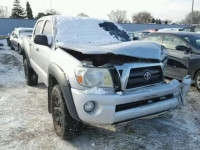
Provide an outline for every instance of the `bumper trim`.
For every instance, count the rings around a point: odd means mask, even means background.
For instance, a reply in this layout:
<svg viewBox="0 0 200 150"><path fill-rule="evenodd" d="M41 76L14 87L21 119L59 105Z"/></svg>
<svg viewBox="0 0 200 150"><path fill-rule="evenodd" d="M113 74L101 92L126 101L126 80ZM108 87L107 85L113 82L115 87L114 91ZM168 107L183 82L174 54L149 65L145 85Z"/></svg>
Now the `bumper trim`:
<svg viewBox="0 0 200 150"><path fill-rule="evenodd" d="M119 112L117 112L115 113L114 122L120 122L124 120L127 120L141 117L154 114L165 111L172 109L173 109L179 104L178 99L172 98L174 99L172 99L165 101L152 104L145 106L139 107L132 109L127 110Z"/></svg>

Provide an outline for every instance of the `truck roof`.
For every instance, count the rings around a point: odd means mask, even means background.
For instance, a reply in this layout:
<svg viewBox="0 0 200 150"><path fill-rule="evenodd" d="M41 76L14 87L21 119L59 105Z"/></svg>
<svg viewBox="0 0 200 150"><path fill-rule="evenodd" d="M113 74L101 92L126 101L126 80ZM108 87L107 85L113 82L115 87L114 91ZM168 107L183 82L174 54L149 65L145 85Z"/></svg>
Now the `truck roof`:
<svg viewBox="0 0 200 150"><path fill-rule="evenodd" d="M126 31L123 28L117 24L113 22L101 19L90 18L86 17L73 17L56 15L54 16L49 16L41 18L40 20L46 20L50 19L53 21L56 28L56 41L61 42L67 43L71 43L95 45L102 45L121 42L121 39L119 39L114 35L109 32L111 31L105 30L105 28L100 26L103 23L110 23L112 27L110 28L115 28L120 32Z"/></svg>

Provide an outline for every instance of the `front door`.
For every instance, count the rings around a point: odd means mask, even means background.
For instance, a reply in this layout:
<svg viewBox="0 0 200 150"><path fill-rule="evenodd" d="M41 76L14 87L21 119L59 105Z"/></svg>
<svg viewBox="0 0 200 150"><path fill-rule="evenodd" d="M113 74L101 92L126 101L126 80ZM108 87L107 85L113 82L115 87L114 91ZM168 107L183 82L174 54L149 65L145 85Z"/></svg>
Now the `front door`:
<svg viewBox="0 0 200 150"><path fill-rule="evenodd" d="M53 37L53 29L51 21L47 20L44 25L44 28L42 30L42 35L46 35L48 39L48 41L49 43L50 41L49 46L38 45L37 47L38 57L40 59L36 60L38 61L38 65L39 63L41 68L46 74L48 70L49 61L49 57L51 50L52 38L50 37Z"/></svg>
<svg viewBox="0 0 200 150"><path fill-rule="evenodd" d="M188 74L188 70L190 57L190 53L188 53L183 50L177 47L184 46L182 47L187 47L187 44L183 40L176 36L170 35L164 35L163 39L163 43L162 44L166 47L168 51L169 57L166 69L166 76L168 77L175 78L180 80Z"/></svg>

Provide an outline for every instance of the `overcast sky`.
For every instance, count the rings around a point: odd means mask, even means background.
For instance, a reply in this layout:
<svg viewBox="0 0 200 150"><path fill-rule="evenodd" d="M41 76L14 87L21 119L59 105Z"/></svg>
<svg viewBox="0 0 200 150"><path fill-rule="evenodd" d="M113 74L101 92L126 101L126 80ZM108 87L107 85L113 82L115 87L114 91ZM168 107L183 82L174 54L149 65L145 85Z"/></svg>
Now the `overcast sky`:
<svg viewBox="0 0 200 150"><path fill-rule="evenodd" d="M119 9L122 10L126 10L128 14L128 19L131 19L132 14L134 14L140 11L148 11L152 13L153 17L163 19L169 19L175 22L175 21L179 21L185 18L185 15L190 12L191 12L192 0L51 0L52 2L52 7L63 15L74 16L76 16L78 13L83 12L91 17L98 18L108 19L107 14L108 14L113 10ZM48 9L50 9L50 0L28 0L30 4L35 16L38 12L42 12ZM13 5L13 0L0 0L0 5L8 6L11 9ZM194 9L196 10L200 10L200 0L195 0L195 5ZM21 4L25 9L26 0L20 0Z"/></svg>

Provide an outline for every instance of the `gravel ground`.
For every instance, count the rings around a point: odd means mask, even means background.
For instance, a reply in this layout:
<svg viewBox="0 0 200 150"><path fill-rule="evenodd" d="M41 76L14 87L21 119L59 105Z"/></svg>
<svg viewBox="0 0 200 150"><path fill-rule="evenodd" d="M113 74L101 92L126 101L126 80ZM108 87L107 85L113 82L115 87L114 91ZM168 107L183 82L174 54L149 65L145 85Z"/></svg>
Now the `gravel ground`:
<svg viewBox="0 0 200 150"><path fill-rule="evenodd" d="M40 84L34 87L28 87L24 81L24 75L22 63L22 57L15 51L11 50L6 46L2 46L0 49L0 150L11 149L21 150L36 149L43 149L48 150L52 149L65 150L75 149L92 150L101 149L105 150L120 149L124 150L128 149L132 150L137 149L147 149L158 150L162 149L166 150L171 149L182 149L186 150L193 149L200 149L200 98L199 100L200 94L193 86L188 94L186 107L171 112L167 115L158 118L150 119L136 120L114 126L100 126L96 127L84 125L81 132L77 137L70 141L61 140L53 131L52 119L47 109L47 89L44 84Z"/></svg>

